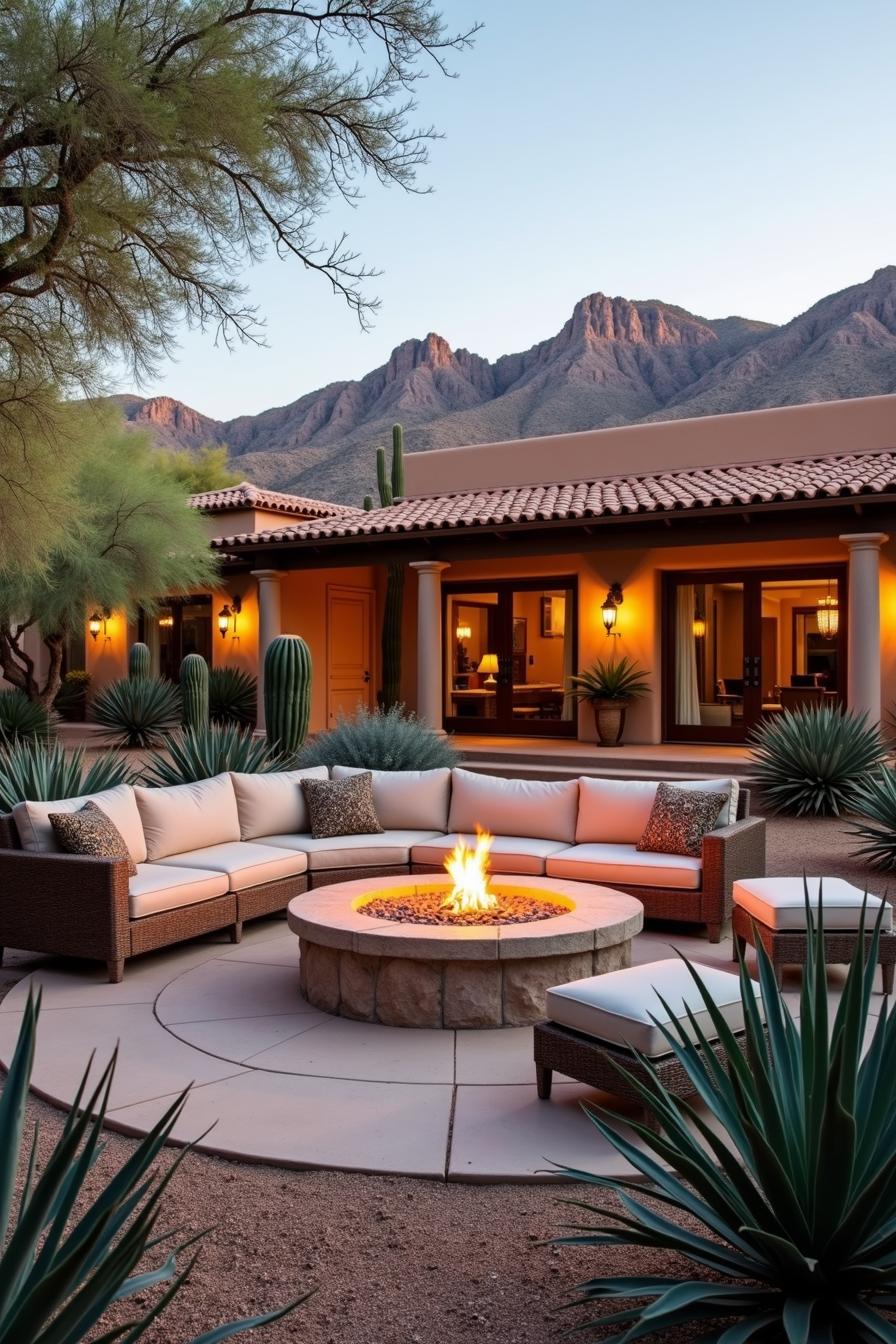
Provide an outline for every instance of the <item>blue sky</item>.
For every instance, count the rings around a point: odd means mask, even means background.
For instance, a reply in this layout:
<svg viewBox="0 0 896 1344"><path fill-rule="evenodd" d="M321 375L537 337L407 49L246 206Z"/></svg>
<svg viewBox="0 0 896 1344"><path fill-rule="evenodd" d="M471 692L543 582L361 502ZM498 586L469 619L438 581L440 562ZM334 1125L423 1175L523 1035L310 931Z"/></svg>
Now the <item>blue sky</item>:
<svg viewBox="0 0 896 1344"><path fill-rule="evenodd" d="M281 404L336 379L358 377L383 362L398 342L433 331L492 359L556 333L580 296L599 290L632 298L661 298L711 318L734 314L784 322L825 294L868 277L877 267L896 261L896 189L893 171L896 7L891 0L677 0L443 0L441 7L452 28L480 17L486 25L473 50L454 58L457 81L433 76L419 86L419 122L433 122L444 133L420 179L435 188L429 196L413 196L369 182L358 209L334 208L322 226L327 237L345 227L367 263L384 271L370 286L383 302L371 332L360 333L356 318L320 278L272 257L246 273L250 295L266 317L268 348L215 349L212 335L185 331L179 355L142 391L174 396L220 419Z"/></svg>

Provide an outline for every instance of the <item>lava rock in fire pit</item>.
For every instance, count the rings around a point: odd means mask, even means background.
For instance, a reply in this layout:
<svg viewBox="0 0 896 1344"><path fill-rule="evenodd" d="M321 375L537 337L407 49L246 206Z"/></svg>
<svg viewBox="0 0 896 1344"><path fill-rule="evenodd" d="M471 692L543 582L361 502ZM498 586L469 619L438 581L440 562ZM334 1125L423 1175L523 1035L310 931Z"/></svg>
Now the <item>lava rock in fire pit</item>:
<svg viewBox="0 0 896 1344"><path fill-rule="evenodd" d="M469 910L458 914L445 907L446 894L444 890L419 890L399 897L375 897L357 907L357 912L377 919L413 924L462 926L509 925L544 920L570 913L567 905L521 894L498 894L495 908L483 911Z"/></svg>

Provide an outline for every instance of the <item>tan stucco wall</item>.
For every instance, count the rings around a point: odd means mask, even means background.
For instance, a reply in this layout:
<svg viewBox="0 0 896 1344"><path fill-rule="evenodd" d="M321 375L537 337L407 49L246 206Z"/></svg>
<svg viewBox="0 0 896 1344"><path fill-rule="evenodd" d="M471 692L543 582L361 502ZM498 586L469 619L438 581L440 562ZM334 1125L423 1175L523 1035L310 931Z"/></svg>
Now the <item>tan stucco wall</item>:
<svg viewBox="0 0 896 1344"><path fill-rule="evenodd" d="M891 395L604 429L409 454L406 459L406 495L414 496L542 483L593 479L604 476L640 474L702 466L789 459L834 453L883 450L896 447L896 396Z"/></svg>

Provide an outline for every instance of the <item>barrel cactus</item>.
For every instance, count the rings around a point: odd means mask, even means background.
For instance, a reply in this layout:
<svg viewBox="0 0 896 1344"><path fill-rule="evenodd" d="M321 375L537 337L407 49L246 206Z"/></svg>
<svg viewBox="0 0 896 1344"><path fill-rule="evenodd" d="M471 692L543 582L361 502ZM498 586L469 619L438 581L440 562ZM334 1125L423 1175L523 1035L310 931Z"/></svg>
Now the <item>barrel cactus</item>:
<svg viewBox="0 0 896 1344"><path fill-rule="evenodd" d="M302 638L294 635L282 635L274 639L268 647L264 661L264 696L266 735L269 746L290 755L296 752L306 738L310 715L312 666L310 649Z"/></svg>
<svg viewBox="0 0 896 1344"><path fill-rule="evenodd" d="M186 656L181 665L179 677L182 705L182 718L185 727L198 729L205 727L209 721L209 672L207 663L201 655L193 653Z"/></svg>
<svg viewBox="0 0 896 1344"><path fill-rule="evenodd" d="M149 647L145 643L136 642L129 648L128 665L128 679L133 680L147 680L151 674L151 655Z"/></svg>

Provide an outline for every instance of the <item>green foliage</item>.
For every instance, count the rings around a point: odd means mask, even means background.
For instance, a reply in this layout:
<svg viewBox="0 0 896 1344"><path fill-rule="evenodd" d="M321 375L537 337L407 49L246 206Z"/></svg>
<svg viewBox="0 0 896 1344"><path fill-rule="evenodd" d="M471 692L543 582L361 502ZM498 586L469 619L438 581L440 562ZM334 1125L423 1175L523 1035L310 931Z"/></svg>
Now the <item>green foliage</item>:
<svg viewBox="0 0 896 1344"><path fill-rule="evenodd" d="M209 724L209 669L205 660L200 654L190 653L184 658L181 664L179 678L181 701L182 720L184 727L200 730Z"/></svg>
<svg viewBox="0 0 896 1344"><path fill-rule="evenodd" d="M376 447L376 470L378 490L381 508L391 506L393 502L393 496L386 461L386 453L384 447Z"/></svg>
<svg viewBox="0 0 896 1344"><path fill-rule="evenodd" d="M603 700L629 701L650 693L650 683L644 679L651 674L625 655L618 659L603 660L598 659L581 673L570 678L569 695L577 700L591 702Z"/></svg>
<svg viewBox="0 0 896 1344"><path fill-rule="evenodd" d="M184 1147L165 1171L158 1170L157 1161L184 1111L188 1091L173 1101L108 1181L89 1179L103 1148L102 1131L117 1062L114 1055L90 1090L87 1069L75 1102L47 1159L38 1162L38 1127L29 1141L25 1135L29 1083L33 1067L39 1002L29 996L0 1103L0 1243L5 1243L0 1262L0 1339L38 1344L76 1344L89 1338L100 1341L139 1341L184 1285L198 1257L194 1247L204 1234L184 1237L180 1228L160 1232L157 1225L165 1192L190 1148ZM307 1298L307 1293L275 1311L222 1326L193 1340L191 1344L211 1344L284 1317ZM96 1335L105 1313L116 1301L134 1299L129 1323ZM24 1172L24 1187L14 1207L17 1173ZM148 1306L144 1300L156 1287L161 1291Z"/></svg>
<svg viewBox="0 0 896 1344"><path fill-rule="evenodd" d="M373 510L373 500L371 494L366 494L363 499L362 508L368 512Z"/></svg>
<svg viewBox="0 0 896 1344"><path fill-rule="evenodd" d="M293 755L305 741L310 717L312 670L311 653L305 641L298 636L283 635L275 638L266 651L264 663L264 699L267 742L273 750Z"/></svg>
<svg viewBox="0 0 896 1344"><path fill-rule="evenodd" d="M406 566L400 562L388 566L383 612L381 637L382 688L379 697L382 707L387 709L401 701L402 624ZM391 468L387 468L386 451L380 446L376 451L376 468L380 507L390 507L405 491L403 428L399 423L392 428L392 455Z"/></svg>
<svg viewBox="0 0 896 1344"><path fill-rule="evenodd" d="M882 1344L895 1338L890 1316L896 1284L896 1240L893 1235L893 1186L896 1175L893 1116L896 1111L896 1019L884 1005L876 1019L870 1012L879 934L876 928L866 962L861 933L834 1019L830 1024L821 911L817 928L810 933L797 1025L761 943L757 940L760 991L768 1026L768 1043L743 959L739 968L746 1023L746 1058L694 966L695 1004L703 1003L726 1054L728 1073L717 1067L693 1016L690 1023L701 1045L694 1045L681 1021L660 1029L703 1104L703 1115L689 1101L670 1094L654 1075L648 1084L632 1082L663 1128L659 1135L638 1122L631 1125L642 1146L634 1146L610 1111L586 1108L597 1130L650 1186L651 1207L644 1204L644 1183L564 1169L569 1176L617 1194L621 1208L602 1209L574 1200L577 1222L558 1243L593 1247L634 1246L678 1254L713 1277L599 1276L580 1286L577 1306L606 1303L615 1309L578 1327L621 1326L620 1332L600 1337L608 1344L646 1338L664 1339L671 1327L733 1319L734 1323L698 1337L724 1344L763 1340L800 1344ZM869 1024L874 1028L865 1058L862 1049Z"/></svg>
<svg viewBox="0 0 896 1344"><path fill-rule="evenodd" d="M16 803L24 801L50 801L94 793L125 783L134 783L137 777L126 758L111 750L95 756L88 765L84 747L68 751L58 742L47 744L34 741L19 741L0 746L0 810L9 812Z"/></svg>
<svg viewBox="0 0 896 1344"><path fill-rule="evenodd" d="M128 660L128 678L132 680L144 680L149 678L151 674L151 653L149 647L144 643L136 642L130 646Z"/></svg>
<svg viewBox="0 0 896 1344"><path fill-rule="evenodd" d="M226 446L208 444L194 451L186 450L163 450L159 452L158 464L161 470L175 481L185 496L221 490L239 483L242 479L239 473L233 471L228 464L228 454Z"/></svg>
<svg viewBox="0 0 896 1344"><path fill-rule="evenodd" d="M404 496L405 490L403 427L399 424L394 424L392 430L392 446L393 450L391 472L391 487L393 502Z"/></svg>
<svg viewBox="0 0 896 1344"><path fill-rule="evenodd" d="M309 743L300 755L300 766L325 765L329 767L337 764L380 770L423 770L456 766L459 760L458 753L447 738L437 734L401 705L395 705L386 710L378 709L372 712L360 707L351 717L341 717L335 728L319 734Z"/></svg>
<svg viewBox="0 0 896 1344"><path fill-rule="evenodd" d="M866 842L852 851L879 870L896 871L896 772L891 768L883 768L862 781L852 793L851 807L861 818L850 827L850 833Z"/></svg>
<svg viewBox="0 0 896 1344"><path fill-rule="evenodd" d="M166 737L179 727L181 720L181 706L179 690L173 683L162 679L133 680L121 679L103 688L94 698L92 706L92 719L107 729L109 739L122 747L154 748L162 745Z"/></svg>
<svg viewBox="0 0 896 1344"><path fill-rule="evenodd" d="M60 717L58 713L46 710L31 701L19 690L1 690L0 695L0 736L4 741L27 740L45 741L53 736Z"/></svg>
<svg viewBox="0 0 896 1344"><path fill-rule="evenodd" d="M211 669L209 677L209 709L211 722L221 724L255 725L257 715L257 678L240 669L225 666Z"/></svg>
<svg viewBox="0 0 896 1344"><path fill-rule="evenodd" d="M808 705L776 715L763 722L751 735L753 778L767 807L775 813L824 816L837 815L854 808L857 794L866 778L884 759L885 751L878 729L869 723L865 715L824 706Z"/></svg>
<svg viewBox="0 0 896 1344"><path fill-rule="evenodd" d="M167 741L165 751L151 755L144 772L144 782L156 786L186 783L208 778L227 771L242 773L272 773L293 768L296 759L274 750L264 739L254 736L253 729L230 725L206 725L200 728L189 728L175 734Z"/></svg>
<svg viewBox="0 0 896 1344"><path fill-rule="evenodd" d="M54 702L54 707L64 720L75 721L84 721L87 695L91 681L91 675L84 669L73 669L65 674Z"/></svg>

